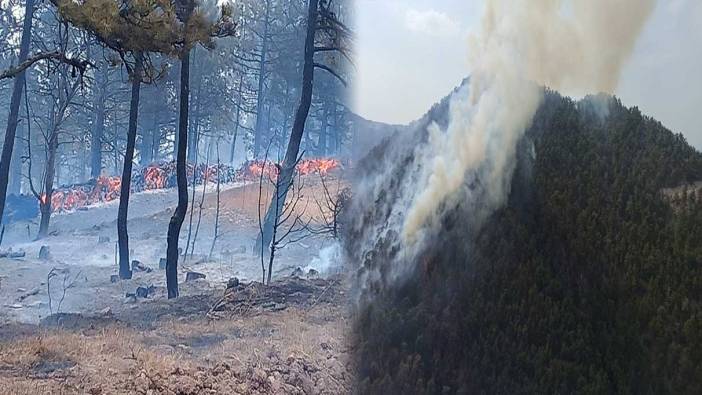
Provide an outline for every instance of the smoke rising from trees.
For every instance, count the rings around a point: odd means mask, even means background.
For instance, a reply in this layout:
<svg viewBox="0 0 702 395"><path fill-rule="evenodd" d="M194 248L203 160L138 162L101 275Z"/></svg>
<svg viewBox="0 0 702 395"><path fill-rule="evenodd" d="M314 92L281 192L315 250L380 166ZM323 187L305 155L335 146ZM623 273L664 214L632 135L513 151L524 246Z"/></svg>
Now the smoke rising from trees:
<svg viewBox="0 0 702 395"><path fill-rule="evenodd" d="M487 2L481 33L470 40L472 73L469 83L454 95L450 104L450 120L444 131L435 124L430 125L428 144L418 147L415 154L422 163L417 185L424 186L411 202L401 232L404 243L413 246L441 217L441 211L453 207L452 202L471 197L472 191L466 184L467 177L475 177L483 185L487 209L493 209L504 200L514 166L515 151L518 140L529 125L542 99L541 85L571 93L600 92L612 93L617 84L621 67L632 51L637 38L655 5L655 0L622 0L616 1L556 0L520 1L492 0Z"/></svg>

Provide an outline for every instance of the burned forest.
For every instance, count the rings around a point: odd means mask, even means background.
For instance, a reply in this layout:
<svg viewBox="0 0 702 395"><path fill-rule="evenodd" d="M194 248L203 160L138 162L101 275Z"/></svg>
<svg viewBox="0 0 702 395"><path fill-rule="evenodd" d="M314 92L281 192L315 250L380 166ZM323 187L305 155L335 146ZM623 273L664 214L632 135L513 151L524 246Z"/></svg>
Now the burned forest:
<svg viewBox="0 0 702 395"><path fill-rule="evenodd" d="M0 157L0 394L386 394L701 393L702 379L702 136L696 116L702 85L701 27L702 9L694 0L477 0L471 2L448 0L0 0L0 124L5 126Z"/></svg>

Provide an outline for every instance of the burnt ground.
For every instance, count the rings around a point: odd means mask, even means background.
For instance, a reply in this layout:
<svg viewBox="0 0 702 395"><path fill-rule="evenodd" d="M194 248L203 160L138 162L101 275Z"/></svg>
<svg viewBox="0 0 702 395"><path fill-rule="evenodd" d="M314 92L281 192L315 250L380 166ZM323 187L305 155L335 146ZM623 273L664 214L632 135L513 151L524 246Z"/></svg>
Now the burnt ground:
<svg viewBox="0 0 702 395"><path fill-rule="evenodd" d="M116 203L59 215L52 219L51 237L34 242L35 221L14 224L7 229L1 250L26 251L26 257L0 259L0 393L19 394L54 393L127 394L286 393L313 394L350 392L349 346L346 342L349 320L345 287L338 283L311 289L308 285L266 289L259 285L241 289L239 304L225 305L227 281L237 276L242 282L241 287L261 278L261 263L251 249L257 228L258 186L228 186L221 194L220 236L213 254L209 256L214 226L216 197L211 189L205 196L196 253L179 263L180 299L166 300L164 271L158 269L159 258L165 256L165 232L175 201L175 191L135 194L130 201L129 231L131 255L151 271L134 272L134 279L114 282L109 278L117 272L114 255ZM294 244L278 253L272 279L285 283L295 268L318 269L323 277L331 273L323 269L340 264L320 252L331 244L327 239L316 237ZM125 297L139 287L151 287L147 298ZM322 196L314 179L309 179L307 196ZM186 282L187 269L205 274L207 278ZM42 244L50 247L49 259L37 258ZM181 233L180 245L187 243L188 218ZM308 218L320 216L313 201ZM213 305L225 306L212 313ZM200 216L196 210L193 224ZM57 276L48 278L53 269Z"/></svg>
<svg viewBox="0 0 702 395"><path fill-rule="evenodd" d="M118 200L73 212L52 215L49 238L35 240L38 219L7 225L0 252L24 252L24 256L14 259L0 256L0 323L10 321L36 323L55 312L90 313L121 306L127 293L134 293L138 287L155 287L154 299L165 298L165 272L158 267L160 259L165 258L167 226L177 201L177 193L173 189L134 194L130 199L128 230L129 234L130 259L139 261L149 272L135 272L131 280L112 282L110 277L117 274L116 255L116 220ZM259 187L253 184L240 185L223 185L216 245L212 248L216 211L216 194L211 184L204 196L201 213L198 208L202 197L202 189L197 189L191 227L189 212L180 235L179 246L185 248L191 232L191 248L195 239L195 250L179 261L179 280L184 296L197 295L223 288L232 276L247 281L261 279L261 262L252 249L258 231ZM327 237L316 236L293 243L278 251L273 271L273 278L288 276L297 267L312 267L321 250L334 244ZM299 205L305 208L302 218L318 223L322 216L314 199L321 195L318 175L306 176L305 197L310 201ZM206 282L193 286L185 282L187 270L206 274ZM262 207L268 203L271 191L263 188ZM47 246L50 252L45 260L39 257L42 246ZM52 269L56 275L48 278Z"/></svg>
<svg viewBox="0 0 702 395"><path fill-rule="evenodd" d="M10 394L60 393L121 394L179 394L232 393L255 394L281 393L292 394L334 394L350 392L352 374L347 337L350 319L346 302L346 287L338 280L309 280L287 278L266 287L259 284L241 284L236 288L194 296L186 296L174 301L162 300L92 315L74 313L48 317L38 324L7 323L0 326L0 388Z"/></svg>

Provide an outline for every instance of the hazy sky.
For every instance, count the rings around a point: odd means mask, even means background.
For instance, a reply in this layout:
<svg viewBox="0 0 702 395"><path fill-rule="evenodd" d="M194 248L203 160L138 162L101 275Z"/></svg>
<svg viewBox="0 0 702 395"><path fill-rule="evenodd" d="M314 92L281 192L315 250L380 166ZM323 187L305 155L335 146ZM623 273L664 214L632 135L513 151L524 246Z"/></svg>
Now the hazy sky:
<svg viewBox="0 0 702 395"><path fill-rule="evenodd" d="M357 0L357 70L355 110L368 119L391 123L406 123L423 115L431 105L446 95L464 78L470 74L467 59L467 36L479 28L484 0ZM658 4L638 42L634 53L625 67L616 93L626 106L638 106L645 114L653 116L675 132L682 132L693 145L702 149L702 126L698 118L702 111L702 0L658 0Z"/></svg>

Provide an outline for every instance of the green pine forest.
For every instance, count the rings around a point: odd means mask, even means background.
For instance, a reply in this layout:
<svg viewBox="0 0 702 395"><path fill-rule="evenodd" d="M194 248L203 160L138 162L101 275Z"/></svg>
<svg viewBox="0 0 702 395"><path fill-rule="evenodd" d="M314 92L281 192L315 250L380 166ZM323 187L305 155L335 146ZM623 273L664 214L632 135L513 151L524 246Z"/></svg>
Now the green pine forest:
<svg viewBox="0 0 702 395"><path fill-rule="evenodd" d="M633 108L626 108L617 98L608 99L609 114L602 117L589 99L578 102L547 91L544 101L525 137L536 155L520 162L514 174L508 203L492 215L476 234L464 228L470 213L458 206L437 242L407 282L360 308L356 330L358 345L359 393L621 393L625 394L702 393L702 189L693 182L702 181L702 156L680 136Z"/></svg>

